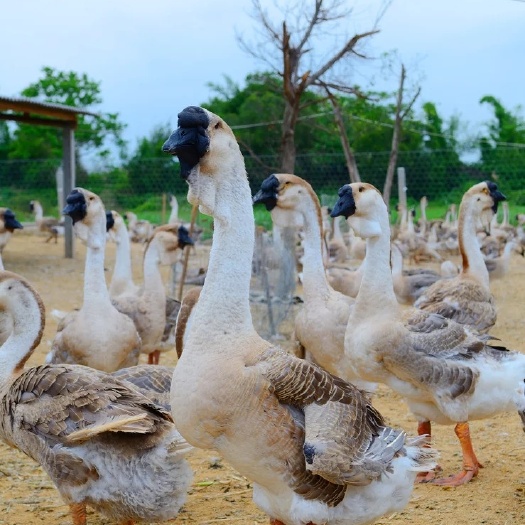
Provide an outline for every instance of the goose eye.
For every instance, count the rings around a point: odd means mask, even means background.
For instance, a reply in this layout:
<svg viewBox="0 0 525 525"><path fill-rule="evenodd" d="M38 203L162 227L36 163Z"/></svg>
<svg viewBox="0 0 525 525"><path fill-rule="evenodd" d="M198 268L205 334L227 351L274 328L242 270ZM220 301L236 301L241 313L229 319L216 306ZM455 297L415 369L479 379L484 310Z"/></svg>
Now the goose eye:
<svg viewBox="0 0 525 525"><path fill-rule="evenodd" d="M220 121L216 123L214 127L214 129L219 129L221 125Z"/></svg>
<svg viewBox="0 0 525 525"><path fill-rule="evenodd" d="M363 187L359 187L359 192L363 192L365 188Z"/></svg>

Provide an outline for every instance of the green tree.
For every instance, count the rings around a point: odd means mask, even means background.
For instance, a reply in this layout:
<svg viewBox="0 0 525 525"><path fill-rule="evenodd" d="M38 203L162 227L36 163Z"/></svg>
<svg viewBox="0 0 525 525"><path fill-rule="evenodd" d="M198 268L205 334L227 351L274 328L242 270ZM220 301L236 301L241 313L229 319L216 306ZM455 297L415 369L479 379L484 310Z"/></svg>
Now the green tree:
<svg viewBox="0 0 525 525"><path fill-rule="evenodd" d="M187 188L183 180L179 177L174 159L162 152L162 146L172 131L172 126L168 124L163 124L155 127L148 137L144 137L139 140L137 147L131 158L124 166L127 171L129 183L133 192L138 195L155 193L160 194L164 192L174 192L178 194L186 192Z"/></svg>
<svg viewBox="0 0 525 525"><path fill-rule="evenodd" d="M42 101L61 104L85 109L96 112L96 106L102 103L100 82L93 81L85 74L81 74L71 71L58 71L50 67L44 67L42 71L43 75L38 81L30 85L22 91L21 95L30 98L38 98ZM83 115L78 115L78 126L75 132L76 146L79 151L94 151L102 157L109 155L108 141L112 140L121 153L125 145L121 136L125 125L119 121L118 113L99 113L98 117ZM19 124L14 132L14 136L10 149L9 157L16 159L31 159L62 158L62 131L53 127Z"/></svg>
<svg viewBox="0 0 525 525"><path fill-rule="evenodd" d="M479 143L481 152L481 169L488 174L495 174L502 183L502 187L510 189L522 189L521 175L525 170L525 121L520 114L520 107L513 112L506 109L498 99L492 96L485 96L480 100L480 104L489 104L494 110L494 119L487 123L488 134L482 136Z"/></svg>

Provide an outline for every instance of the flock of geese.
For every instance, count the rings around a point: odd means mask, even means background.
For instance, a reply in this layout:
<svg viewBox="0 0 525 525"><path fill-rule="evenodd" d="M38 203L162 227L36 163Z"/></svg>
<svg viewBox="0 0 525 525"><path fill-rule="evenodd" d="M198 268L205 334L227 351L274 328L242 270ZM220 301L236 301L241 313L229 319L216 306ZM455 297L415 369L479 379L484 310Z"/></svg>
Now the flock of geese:
<svg viewBox="0 0 525 525"><path fill-rule="evenodd" d="M145 243L142 288L133 283L129 255L130 237L118 212L106 212L98 195L78 187L68 197L64 213L72 218L76 235L86 243L84 298L81 308L63 317L45 364L28 368L23 366L42 338L45 315L41 297L26 279L9 271L0 272L0 437L40 463L70 508L74 525L86 524L86 504L121 524L174 519L185 500L193 476L185 455L194 447L214 450L253 484L253 502L267 514L272 525L364 525L405 507L418 480L452 488L472 480L481 466L470 439L469 421L516 410L525 424L525 355L494 344L489 332L496 321L496 307L489 287L490 279L478 236L479 226L488 229L504 196L493 182L477 183L464 194L457 219L457 246L462 258L461 269L446 278L428 276L416 295L402 268L403 252L425 257L425 249L409 226L393 245L389 213L378 189L364 182L343 185L330 217L344 217L355 240L364 243L362 264L352 274L354 294L343 293L333 286L342 276L326 270L327 248L323 232L323 208L307 180L291 174L270 175L252 198L243 158L233 132L222 118L200 107L190 106L179 114L178 127L162 147L166 153L178 156L182 176L188 184L188 201L214 220L213 242L203 288L190 290L180 305L170 305L159 272L159 264L172 264L183 248L192 242L184 225L170 224L153 229ZM295 321L295 337L303 349L303 359L260 337L253 326L249 297L255 236L253 204L264 203L276 225L301 224L303 249L301 261L304 303ZM385 384L404 399L419 423L414 437L387 423L373 404L376 384ZM431 445L431 423L453 425L462 450L463 464L458 474L439 478L438 453ZM104 253L107 233L117 245L116 263L109 288L104 278ZM157 365L159 354L170 345L170 334L180 357L174 368ZM168 323L170 308L177 310L175 331ZM152 365L137 365L140 351L147 354ZM426 254L440 253L435 244Z"/></svg>

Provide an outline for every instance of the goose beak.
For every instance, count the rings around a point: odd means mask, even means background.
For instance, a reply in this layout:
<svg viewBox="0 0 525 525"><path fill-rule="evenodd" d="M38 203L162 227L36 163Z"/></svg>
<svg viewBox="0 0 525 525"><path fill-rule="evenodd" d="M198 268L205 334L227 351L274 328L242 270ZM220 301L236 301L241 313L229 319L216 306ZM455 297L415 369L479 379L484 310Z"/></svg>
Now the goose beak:
<svg viewBox="0 0 525 525"><path fill-rule="evenodd" d="M501 193L498 189L496 184L494 182L490 181L486 181L487 186L494 203L491 209L495 213L497 213L498 208L498 204L499 202L507 200L505 195Z"/></svg>
<svg viewBox="0 0 525 525"><path fill-rule="evenodd" d="M113 215L111 211L106 211L106 232L109 232L113 227L115 223Z"/></svg>
<svg viewBox="0 0 525 525"><path fill-rule="evenodd" d="M338 191L339 198L331 211L330 216L333 217L343 216L347 219L349 216L353 215L356 211L356 207L352 189L349 185L345 185Z"/></svg>
<svg viewBox="0 0 525 525"><path fill-rule="evenodd" d="M267 210L270 211L277 206L279 181L275 175L271 175L263 181L260 189L252 199L253 205L260 203L265 204Z"/></svg>
<svg viewBox="0 0 525 525"><path fill-rule="evenodd" d="M86 216L87 212L87 206L85 198L82 192L77 189L73 189L70 193L66 199L66 205L63 210L63 214L72 218L73 224L81 220Z"/></svg>
<svg viewBox="0 0 525 525"><path fill-rule="evenodd" d="M184 226L180 226L178 229L178 242L182 250L186 245L194 245L194 241L191 238L188 231Z"/></svg>
<svg viewBox="0 0 525 525"><path fill-rule="evenodd" d="M209 124L209 118L205 111L199 107L191 106L184 109L178 116L178 127L170 136L162 147L162 151L178 157L181 168L181 176L185 179L187 179L192 169L197 165L204 154L208 151L210 142L207 133L207 128Z"/></svg>
<svg viewBox="0 0 525 525"><path fill-rule="evenodd" d="M18 221L16 220L15 215L10 209L6 209L4 213L4 228L12 233L15 229L23 229L23 228L22 224Z"/></svg>

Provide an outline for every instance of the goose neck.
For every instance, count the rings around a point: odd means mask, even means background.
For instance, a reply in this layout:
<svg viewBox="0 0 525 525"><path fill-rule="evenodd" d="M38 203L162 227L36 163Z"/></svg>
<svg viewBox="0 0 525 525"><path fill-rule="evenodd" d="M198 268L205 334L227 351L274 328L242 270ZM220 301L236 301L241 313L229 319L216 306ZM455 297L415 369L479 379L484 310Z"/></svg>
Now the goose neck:
<svg viewBox="0 0 525 525"><path fill-rule="evenodd" d="M21 372L24 364L38 345L42 336L44 324L44 313L41 306L31 291L28 289L23 291L23 296L16 303L10 302L9 308L6 314L11 316L12 320L12 329L11 333L0 349L0 389L2 389L14 376Z"/></svg>
<svg viewBox="0 0 525 525"><path fill-rule="evenodd" d="M128 232L124 226L123 226L117 230L115 238L116 242L116 254L115 265L112 280L117 280L132 281L131 252L131 250Z"/></svg>
<svg viewBox="0 0 525 525"><path fill-rule="evenodd" d="M106 235L104 226L104 231L97 231L92 227L88 232L87 246L84 279L84 306L88 306L91 304L99 304L101 300L110 304L110 298L105 278L104 264L105 256L105 241Z"/></svg>
<svg viewBox="0 0 525 525"><path fill-rule="evenodd" d="M330 289L326 276L325 268L323 260L321 215L313 205L302 210L304 225L304 237L303 244L304 248L303 265L303 290L306 297L321 296L325 296L329 293Z"/></svg>
<svg viewBox="0 0 525 525"><path fill-rule="evenodd" d="M164 286L160 272L159 266L160 262L160 250L158 242L156 238L153 238L148 245L144 257L143 269L144 277L144 285L145 291L151 291L155 290L155 293L159 293L164 291Z"/></svg>
<svg viewBox="0 0 525 525"><path fill-rule="evenodd" d="M399 309L397 300L394 292L390 258L390 226L387 217L381 219L381 235L366 238L366 255L363 263L364 267L362 279L354 311L355 316L363 315L368 317L375 312L388 312L394 315Z"/></svg>
<svg viewBox="0 0 525 525"><path fill-rule="evenodd" d="M251 274L251 264L253 255L255 235L251 193L245 174L242 179L238 178L232 181L223 182L217 189L215 201L220 208L221 214L214 216L214 233L205 283L195 310L195 326L203 325L216 334L218 330L225 334L235 330L253 330L249 301L249 294Z"/></svg>
<svg viewBox="0 0 525 525"><path fill-rule="evenodd" d="M460 206L458 232L458 240L459 248L462 260L462 274L474 278L479 282L488 290L489 288L489 274L484 261L477 236L477 230L478 218L471 209L469 201L463 201Z"/></svg>

